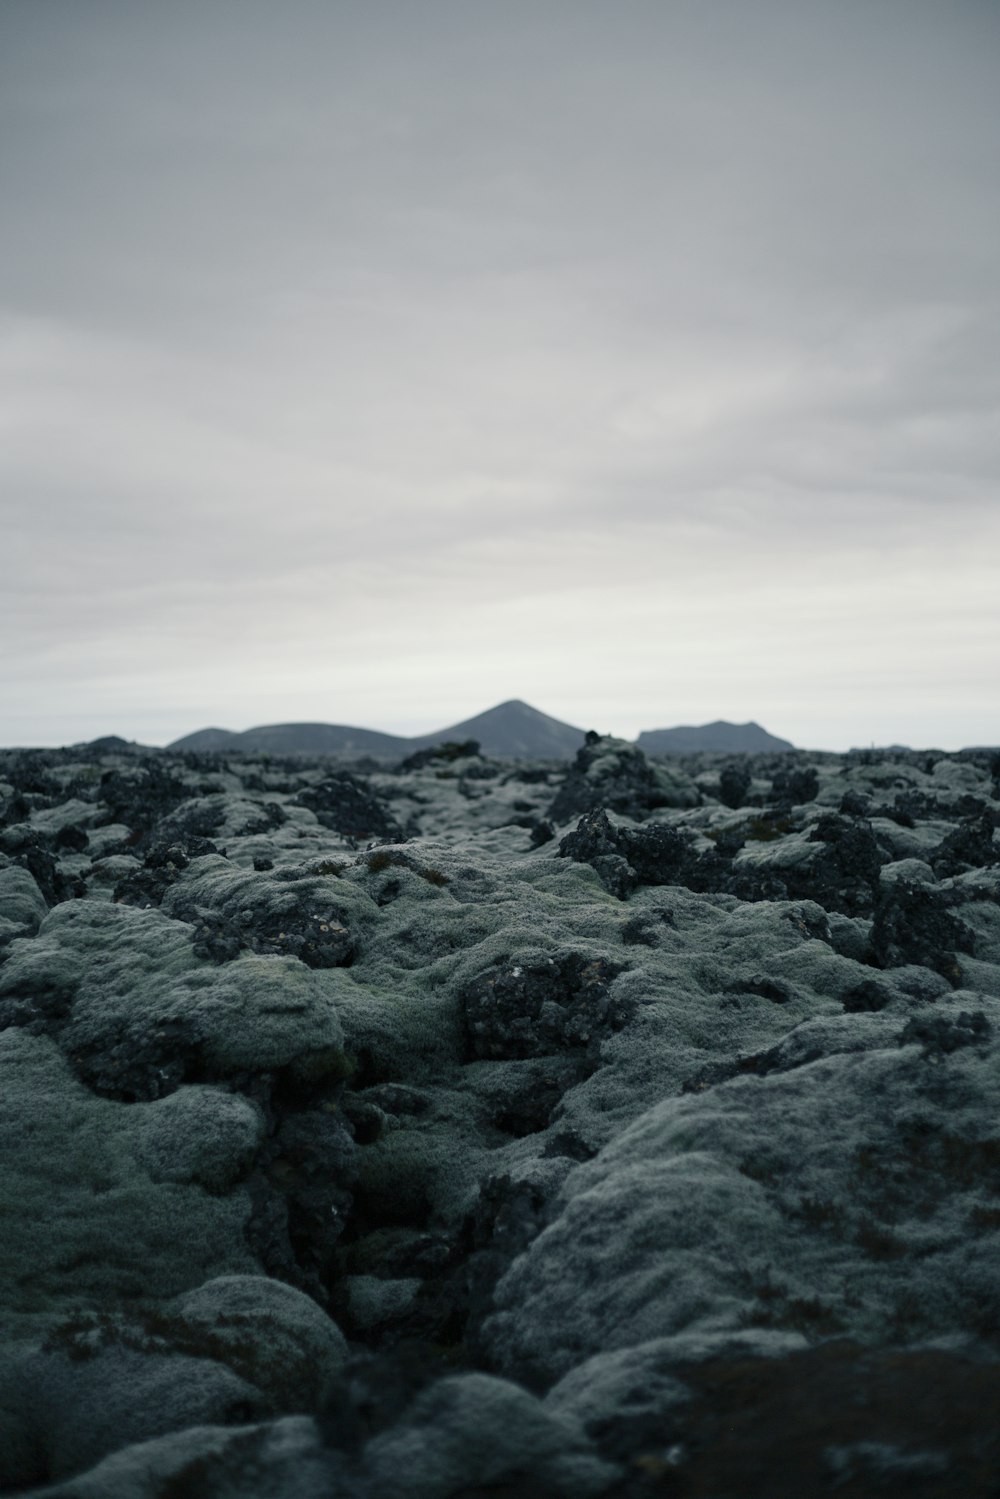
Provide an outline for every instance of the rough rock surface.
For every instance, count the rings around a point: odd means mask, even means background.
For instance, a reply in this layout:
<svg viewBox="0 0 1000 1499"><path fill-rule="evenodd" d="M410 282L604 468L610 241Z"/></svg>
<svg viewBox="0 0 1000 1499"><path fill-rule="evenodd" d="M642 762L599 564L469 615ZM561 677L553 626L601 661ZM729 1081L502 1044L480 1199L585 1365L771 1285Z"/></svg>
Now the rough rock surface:
<svg viewBox="0 0 1000 1499"><path fill-rule="evenodd" d="M235 753L146 753L108 740L70 750L0 753L0 1488L57 1499L451 1496L730 1496L995 1495L1000 1440L1000 759L991 752L703 755L653 762L634 746L588 734L573 764L494 762L466 738L383 768Z"/></svg>

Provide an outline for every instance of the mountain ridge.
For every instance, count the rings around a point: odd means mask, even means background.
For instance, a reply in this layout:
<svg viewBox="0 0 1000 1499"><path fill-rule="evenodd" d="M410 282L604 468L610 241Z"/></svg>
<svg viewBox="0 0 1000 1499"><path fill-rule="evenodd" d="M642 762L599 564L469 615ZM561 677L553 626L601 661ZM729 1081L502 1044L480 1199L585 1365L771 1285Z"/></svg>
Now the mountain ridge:
<svg viewBox="0 0 1000 1499"><path fill-rule="evenodd" d="M485 755L503 759L571 759L583 742L585 730L552 717L518 699L510 699L467 719L423 735L403 736L351 725L305 722L263 725L237 732L212 726L186 735L166 746L168 750L207 752L239 750L280 754L327 754L345 758L397 759L444 742L477 739ZM718 750L733 753L790 750L793 744L770 734L755 723L736 725L720 720L708 725L642 731L636 742L645 752L674 754Z"/></svg>
<svg viewBox="0 0 1000 1499"><path fill-rule="evenodd" d="M635 742L645 753L660 754L681 754L701 752L756 753L790 751L796 747L789 741L772 735L753 720L740 725L718 719L711 723L699 726L681 726L642 731Z"/></svg>

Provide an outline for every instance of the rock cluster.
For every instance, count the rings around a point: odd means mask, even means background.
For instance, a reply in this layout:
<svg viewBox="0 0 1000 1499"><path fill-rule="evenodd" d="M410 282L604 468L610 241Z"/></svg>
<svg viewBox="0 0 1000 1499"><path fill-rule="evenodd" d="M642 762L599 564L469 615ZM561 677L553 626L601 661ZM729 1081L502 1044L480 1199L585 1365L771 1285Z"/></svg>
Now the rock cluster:
<svg viewBox="0 0 1000 1499"><path fill-rule="evenodd" d="M111 741L72 750L0 753L0 1487L45 1499L287 1495L292 1499L637 1496L992 1495L1000 1457L1000 760L986 752L702 755L655 763L634 746L590 734L572 765L492 762L468 739L381 769L248 754L141 753Z"/></svg>

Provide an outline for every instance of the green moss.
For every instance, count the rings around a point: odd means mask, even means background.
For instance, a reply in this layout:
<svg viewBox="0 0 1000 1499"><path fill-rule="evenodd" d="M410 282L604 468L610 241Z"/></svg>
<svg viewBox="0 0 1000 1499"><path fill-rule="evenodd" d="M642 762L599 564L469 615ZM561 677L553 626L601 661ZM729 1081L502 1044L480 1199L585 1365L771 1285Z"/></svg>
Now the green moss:
<svg viewBox="0 0 1000 1499"><path fill-rule="evenodd" d="M365 862L370 873L380 873L394 866L404 865L406 861L403 856L396 854L384 849L379 849L368 852L365 857Z"/></svg>
<svg viewBox="0 0 1000 1499"><path fill-rule="evenodd" d="M382 873L393 867L408 869L433 886L441 887L450 883L448 876L436 868L420 865L408 855L397 850L380 848L368 852L363 858L369 873Z"/></svg>

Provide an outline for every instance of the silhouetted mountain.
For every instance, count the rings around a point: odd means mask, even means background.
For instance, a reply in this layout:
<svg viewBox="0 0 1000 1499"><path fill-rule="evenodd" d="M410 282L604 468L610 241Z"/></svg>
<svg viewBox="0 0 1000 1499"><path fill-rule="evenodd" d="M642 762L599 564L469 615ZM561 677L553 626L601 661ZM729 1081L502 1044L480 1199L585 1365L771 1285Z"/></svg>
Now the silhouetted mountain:
<svg viewBox="0 0 1000 1499"><path fill-rule="evenodd" d="M572 759L582 742L585 731L543 713L521 700L509 700L476 716L425 735L405 737L354 726L319 723L295 723L259 726L239 733L212 726L185 736L166 747L172 750L205 752L240 751L281 755L329 755L351 758L401 759L417 751L445 742L478 741L484 754L503 759ZM719 721L699 727L689 726L643 731L636 742L643 751L653 754L682 754L699 752L754 753L792 750L791 742L772 736L755 723L739 725Z"/></svg>
<svg viewBox="0 0 1000 1499"><path fill-rule="evenodd" d="M331 724L298 723L262 726L239 733L212 727L184 736L167 747L172 750L208 752L225 751L248 751L278 754L334 755L353 758L368 756L380 759L400 759L415 751L449 741L477 740L485 754L499 758L520 759L570 759L583 741L583 731L544 714L521 701L512 699L468 720L426 735L405 737L357 727Z"/></svg>
<svg viewBox="0 0 1000 1499"><path fill-rule="evenodd" d="M520 700L509 700L481 714L436 733L410 742L417 748L428 747L444 740L455 741L474 739L479 742L483 753L498 758L523 759L567 759L572 757L580 747L584 737L584 731L543 713Z"/></svg>
<svg viewBox="0 0 1000 1499"><path fill-rule="evenodd" d="M189 734L166 746L166 748L200 753L210 753L220 750L239 747L235 742L240 740L243 736L236 732L216 727L209 727Z"/></svg>
<svg viewBox="0 0 1000 1499"><path fill-rule="evenodd" d="M172 750L206 752L229 751L248 751L281 755L333 755L354 758L369 756L376 758L394 759L405 755L413 748L416 741L359 727L318 723L290 723L260 726L241 732L212 728L195 732L176 741L167 747Z"/></svg>
<svg viewBox="0 0 1000 1499"><path fill-rule="evenodd" d="M755 722L736 724L725 721L717 721L701 726L683 726L643 731L638 737L637 744L645 753L677 755L702 752L753 753L786 751L794 748L791 742L771 735Z"/></svg>
<svg viewBox="0 0 1000 1499"><path fill-rule="evenodd" d="M130 741L116 735L106 735L90 741L77 744L71 747L75 750L86 750L104 754L123 753L148 753L150 748L135 741Z"/></svg>

